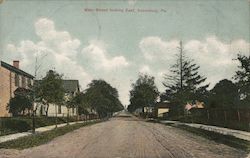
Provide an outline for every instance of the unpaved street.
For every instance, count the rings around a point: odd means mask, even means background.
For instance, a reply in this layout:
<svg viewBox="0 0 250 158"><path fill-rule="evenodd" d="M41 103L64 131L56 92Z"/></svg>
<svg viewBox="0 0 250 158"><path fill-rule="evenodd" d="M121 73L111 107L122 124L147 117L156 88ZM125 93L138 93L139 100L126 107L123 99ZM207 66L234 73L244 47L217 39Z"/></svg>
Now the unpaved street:
<svg viewBox="0 0 250 158"><path fill-rule="evenodd" d="M219 144L214 142L179 129L159 124L141 121L133 117L116 117L106 122L100 123L90 126L81 128L65 135L57 138L47 144L21 151L13 150L0 150L0 157L6 157L10 158L14 157L23 158L99 158L175 158L190 158L194 157L203 158L238 158L245 157L245 153L225 145Z"/></svg>

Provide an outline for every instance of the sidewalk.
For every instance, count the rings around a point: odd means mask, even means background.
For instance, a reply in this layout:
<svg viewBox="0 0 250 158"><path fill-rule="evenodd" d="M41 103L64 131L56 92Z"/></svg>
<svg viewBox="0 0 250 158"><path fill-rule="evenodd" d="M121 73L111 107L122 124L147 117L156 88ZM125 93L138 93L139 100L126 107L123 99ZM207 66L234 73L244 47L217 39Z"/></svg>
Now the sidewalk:
<svg viewBox="0 0 250 158"><path fill-rule="evenodd" d="M32 135L32 132L30 131L26 132L18 133L2 136L0 136L0 143L6 142L12 140L27 136ZM41 133L55 129L56 126L55 125L51 125L51 126L40 127L35 129L36 133ZM72 125L77 123L92 122L96 120L88 120L86 121L70 122L69 125ZM64 124L58 124L57 127L63 127L67 125L67 123L62 123Z"/></svg>
<svg viewBox="0 0 250 158"><path fill-rule="evenodd" d="M164 120L166 121L160 121L160 123L167 124L169 124L184 125L192 127L201 129L214 132L217 133L219 133L225 135L234 136L234 137L248 141L250 141L250 132L243 131L231 129L220 127L207 125L192 123L184 123L177 121L170 121Z"/></svg>

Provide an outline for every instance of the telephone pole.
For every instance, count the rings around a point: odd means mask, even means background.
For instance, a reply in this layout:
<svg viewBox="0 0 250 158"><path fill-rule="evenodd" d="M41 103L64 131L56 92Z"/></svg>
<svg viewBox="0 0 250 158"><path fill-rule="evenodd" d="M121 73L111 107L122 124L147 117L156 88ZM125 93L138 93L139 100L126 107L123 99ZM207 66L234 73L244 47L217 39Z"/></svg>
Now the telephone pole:
<svg viewBox="0 0 250 158"><path fill-rule="evenodd" d="M179 46L180 52L180 62L179 60L180 64L180 87L182 91L183 87L183 48L182 41L180 41L180 48Z"/></svg>
<svg viewBox="0 0 250 158"><path fill-rule="evenodd" d="M36 55L35 64L34 76L33 89L33 106L32 110L33 108L32 115L32 133L35 134L35 110L36 112L35 108L36 92L37 86L36 88L37 84L35 84L35 82L37 77L37 73L40 67L41 67L41 63L40 65L37 65L38 61L38 57ZM48 55L46 53L45 55L40 58L42 59Z"/></svg>

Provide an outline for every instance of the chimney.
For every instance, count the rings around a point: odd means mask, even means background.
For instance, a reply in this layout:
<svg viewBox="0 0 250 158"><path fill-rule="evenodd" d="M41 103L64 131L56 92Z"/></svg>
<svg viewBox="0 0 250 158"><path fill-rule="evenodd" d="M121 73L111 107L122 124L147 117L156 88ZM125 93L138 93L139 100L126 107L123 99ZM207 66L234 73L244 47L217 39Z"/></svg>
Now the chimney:
<svg viewBox="0 0 250 158"><path fill-rule="evenodd" d="M19 69L19 61L18 60L14 60L13 62L13 66L18 69Z"/></svg>

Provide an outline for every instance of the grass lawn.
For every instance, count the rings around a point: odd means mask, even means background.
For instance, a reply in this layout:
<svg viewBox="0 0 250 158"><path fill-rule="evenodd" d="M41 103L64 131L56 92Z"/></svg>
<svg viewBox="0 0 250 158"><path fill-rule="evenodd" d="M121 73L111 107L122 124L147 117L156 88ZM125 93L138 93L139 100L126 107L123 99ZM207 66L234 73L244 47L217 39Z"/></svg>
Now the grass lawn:
<svg viewBox="0 0 250 158"><path fill-rule="evenodd" d="M178 125L170 124L166 124L166 125L182 129L197 135L201 136L219 143L221 143L235 148L243 150L247 152L250 152L250 142L245 140L240 139L233 136L230 136L224 135L210 131L205 130L201 129L199 129L192 127L184 125Z"/></svg>
<svg viewBox="0 0 250 158"><path fill-rule="evenodd" d="M78 124L70 125L54 129L53 130L41 133L28 136L6 142L0 143L0 148L10 149L23 149L41 145L46 143L57 137L65 134L74 130L81 128L81 127L90 125L101 122L103 121L94 121L95 122L76 123Z"/></svg>

